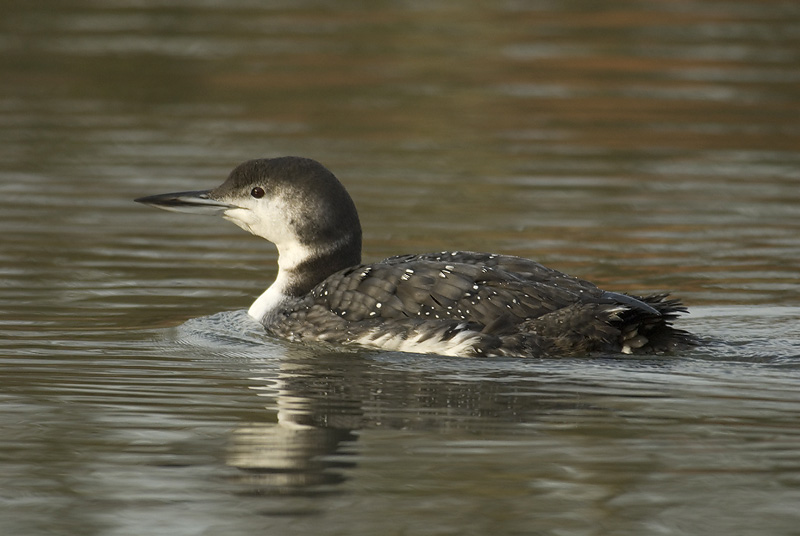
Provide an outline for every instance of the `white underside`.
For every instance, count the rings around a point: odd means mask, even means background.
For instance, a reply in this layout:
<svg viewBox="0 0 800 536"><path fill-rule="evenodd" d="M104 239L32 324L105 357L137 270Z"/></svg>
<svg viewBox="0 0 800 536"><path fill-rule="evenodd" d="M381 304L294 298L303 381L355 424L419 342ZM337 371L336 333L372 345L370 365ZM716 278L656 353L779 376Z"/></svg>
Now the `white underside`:
<svg viewBox="0 0 800 536"><path fill-rule="evenodd" d="M360 345L390 351L395 351L453 356L473 355L475 345L480 343L481 336L480 332L469 330L463 331L448 340L442 340L440 336L431 336L427 333L418 333L410 337L404 334L384 333L377 329L369 332L351 342Z"/></svg>

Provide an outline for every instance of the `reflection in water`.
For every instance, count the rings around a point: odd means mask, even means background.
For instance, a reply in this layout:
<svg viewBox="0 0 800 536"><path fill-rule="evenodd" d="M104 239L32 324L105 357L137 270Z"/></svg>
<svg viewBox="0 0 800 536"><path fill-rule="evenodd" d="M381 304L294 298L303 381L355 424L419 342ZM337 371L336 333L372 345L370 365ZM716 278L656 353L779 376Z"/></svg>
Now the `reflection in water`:
<svg viewBox="0 0 800 536"><path fill-rule="evenodd" d="M262 515L285 516L287 508L297 518L320 513L317 502L287 502L279 497L317 499L353 494L371 505L372 512L359 513L359 526L386 526L379 512L396 508L410 516L439 521L473 515L477 504L490 516L481 528L499 527L511 533L537 526L582 530L601 521L632 533L650 526L669 533L677 527L665 504L679 503L678 521L703 522L716 530L734 530L736 513L759 490L754 506L762 509L770 500L780 514L771 525L785 528L791 517L773 480L778 473L789 488L796 477L779 470L786 456L796 459L798 401L785 396L793 387L797 365L765 356L783 347L780 341L755 340L731 345L719 344L712 352L672 359L538 360L471 360L385 353L335 353L300 349L252 377L278 422L242 425L231 436L226 462L241 471L235 479L242 488L239 494L272 498L258 507ZM785 311L765 338L786 330L795 311ZM345 528L352 518L337 510L325 518ZM706 502L715 493L726 496L728 503ZM752 351L762 356L762 368L753 368ZM760 400L745 395L750 391L760 392ZM756 442L738 441L741 433ZM491 518L503 511L503 520Z"/></svg>
<svg viewBox="0 0 800 536"><path fill-rule="evenodd" d="M352 455L346 448L358 438L354 432L362 426L362 401L351 397L345 386L343 376L318 375L314 361L303 364L293 363L281 363L277 377L270 381L268 388L277 405L277 424L254 423L237 429L232 435L227 463L246 471L247 476L242 479L263 493L272 490L296 490L318 485L342 483L344 477L340 469L356 463L347 459ZM347 355L345 359L356 357Z"/></svg>
<svg viewBox="0 0 800 536"><path fill-rule="evenodd" d="M338 453L341 442L354 441L356 437L351 430L310 425L288 425L282 422L275 425L257 424L237 429L233 436L227 463L248 473L239 480L259 489L259 493L268 493L271 489L283 493L289 490L300 490L308 487L342 483L345 477L343 473L337 469L351 466L355 461L347 463L341 460L335 462L325 459Z"/></svg>
<svg viewBox="0 0 800 536"><path fill-rule="evenodd" d="M238 427L231 436L226 463L243 471L240 481L259 494L311 493L326 490L320 486L344 483L357 462L359 432L371 430L398 430L455 435L473 442L519 423L531 428L543 416L564 412L585 413L607 412L580 394L603 389L602 384L554 380L552 372L533 374L513 361L478 362L465 368L462 360L453 360L443 366L436 357L391 354L387 363L378 363L367 353L321 353L302 358L294 357L281 360L276 376L252 378L264 385L255 389L271 403L268 408L276 411L277 423L254 423ZM657 369L669 367L669 362L653 362Z"/></svg>

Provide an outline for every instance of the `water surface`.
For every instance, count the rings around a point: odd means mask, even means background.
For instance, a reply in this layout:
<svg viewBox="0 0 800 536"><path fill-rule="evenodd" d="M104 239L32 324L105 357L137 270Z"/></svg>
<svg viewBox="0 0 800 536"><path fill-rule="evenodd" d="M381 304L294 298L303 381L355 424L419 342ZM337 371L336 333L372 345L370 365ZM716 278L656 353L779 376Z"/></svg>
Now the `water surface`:
<svg viewBox="0 0 800 536"><path fill-rule="evenodd" d="M800 520L800 265L800 9L791 2L438 2L389 3L112 1L69 2L6 2L0 24L0 312L0 534L185 534L795 534ZM469 249L523 255L621 292L674 291L693 311L681 325L710 341L702 348L661 359L474 360L300 346L269 338L243 312L276 273L274 249L224 221L154 211L130 201L146 194L214 187L243 159L290 154L314 157L329 166L348 187L361 212L367 261L405 252Z"/></svg>

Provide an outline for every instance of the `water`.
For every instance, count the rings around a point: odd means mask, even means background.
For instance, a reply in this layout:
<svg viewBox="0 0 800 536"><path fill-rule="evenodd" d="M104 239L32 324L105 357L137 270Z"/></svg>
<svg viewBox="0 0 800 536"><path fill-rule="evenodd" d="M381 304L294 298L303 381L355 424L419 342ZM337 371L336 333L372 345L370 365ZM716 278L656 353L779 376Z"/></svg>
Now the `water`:
<svg viewBox="0 0 800 536"><path fill-rule="evenodd" d="M800 8L791 2L419 2L393 3L116 1L98 2L5 2L0 28L0 369L0 534L130 535L151 534L727 534L797 534L800 497L800 237ZM621 292L675 291L693 310L682 325L710 341L703 348L662 359L474 360L297 346L267 337L243 312L275 275L275 250L224 221L154 211L130 201L145 194L214 187L244 158L301 154L323 161L346 183L361 211L367 261L398 253L461 248L524 255Z"/></svg>

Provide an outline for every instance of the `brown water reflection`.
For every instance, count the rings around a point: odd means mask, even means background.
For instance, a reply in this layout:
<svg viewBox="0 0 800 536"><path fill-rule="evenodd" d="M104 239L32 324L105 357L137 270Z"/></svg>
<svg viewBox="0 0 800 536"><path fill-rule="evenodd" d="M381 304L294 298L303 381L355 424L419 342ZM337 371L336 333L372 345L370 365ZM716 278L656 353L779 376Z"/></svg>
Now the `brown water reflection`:
<svg viewBox="0 0 800 536"><path fill-rule="evenodd" d="M160 1L60 2L4 2L0 26L0 310L1 533L18 534L366 534L408 532L419 534L629 534L658 533L792 534L796 531L800 460L797 385L800 230L800 6L784 1L568 2L208 2ZM353 193L365 227L365 258L456 248L520 254L622 291L672 290L694 309L685 326L717 343L665 361L625 360L534 362L439 360L393 354L332 354L268 339L240 313L275 275L275 251L224 222L145 211L130 200L144 194L215 186L243 159L286 154L313 156L332 168Z"/></svg>

